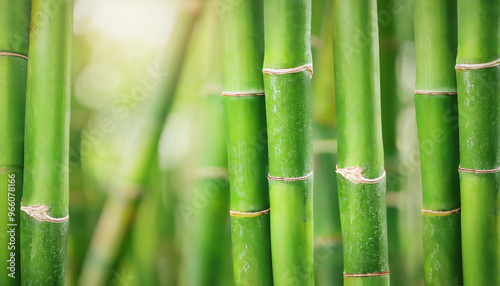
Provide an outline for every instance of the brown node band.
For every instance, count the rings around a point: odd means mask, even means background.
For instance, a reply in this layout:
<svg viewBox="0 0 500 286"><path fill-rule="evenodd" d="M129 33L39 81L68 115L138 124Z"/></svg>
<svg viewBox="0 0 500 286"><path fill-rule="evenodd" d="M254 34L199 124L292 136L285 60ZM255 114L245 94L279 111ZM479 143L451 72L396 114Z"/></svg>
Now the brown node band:
<svg viewBox="0 0 500 286"><path fill-rule="evenodd" d="M492 62L473 64L465 64L467 63L460 64L456 64L455 69L460 70L464 70L479 69L488 68L500 65L500 59L496 59L498 60L490 61Z"/></svg>
<svg viewBox="0 0 500 286"><path fill-rule="evenodd" d="M382 175L377 178L371 179L363 177L362 173L363 169L361 167L357 166L350 167L344 168L339 168L337 164L336 168L336 172L348 180L356 184L358 183L365 184L373 184L377 183L381 181L385 178L386 174L385 169Z"/></svg>
<svg viewBox="0 0 500 286"><path fill-rule="evenodd" d="M426 209L422 209L421 212L423 214L434 216L447 216L452 214L459 213L461 210L460 206L459 208L447 211L430 210Z"/></svg>
<svg viewBox="0 0 500 286"><path fill-rule="evenodd" d="M280 181L298 181L305 180L312 176L313 172L312 170L309 174L303 176L297 177L275 177L268 174L268 178L269 180Z"/></svg>
<svg viewBox="0 0 500 286"><path fill-rule="evenodd" d="M264 68L262 70L264 74L275 75L279 75L297 73L302 71L307 70L310 76L311 79L313 75L313 65L311 62L310 64L306 64L298 67L284 69Z"/></svg>
<svg viewBox="0 0 500 286"><path fill-rule="evenodd" d="M21 167L0 167L0 173L6 173L12 171L20 171L24 169Z"/></svg>
<svg viewBox="0 0 500 286"><path fill-rule="evenodd" d="M8 56L22 58L28 60L28 56L20 53L5 51L0 51L0 56Z"/></svg>
<svg viewBox="0 0 500 286"><path fill-rule="evenodd" d="M382 271L384 272L372 273L367 273L355 274L345 273L344 271L343 276L346 277L372 277L381 276L390 275L390 271Z"/></svg>
<svg viewBox="0 0 500 286"><path fill-rule="evenodd" d="M265 94L264 92L252 93L234 92L223 92L222 91L221 96L234 97L243 97L260 96L265 96Z"/></svg>
<svg viewBox="0 0 500 286"><path fill-rule="evenodd" d="M231 216L242 218L252 218L266 214L270 212L270 208L264 210L255 212L245 212L235 211L231 210L230 213Z"/></svg>
<svg viewBox="0 0 500 286"><path fill-rule="evenodd" d="M462 172L470 173L483 174L487 174L500 172L500 167L495 169L485 170L478 170L462 168L463 167L459 166L459 171Z"/></svg>
<svg viewBox="0 0 500 286"><path fill-rule="evenodd" d="M431 95L457 95L457 93L456 91L452 92L440 91L420 90L414 90L414 94Z"/></svg>

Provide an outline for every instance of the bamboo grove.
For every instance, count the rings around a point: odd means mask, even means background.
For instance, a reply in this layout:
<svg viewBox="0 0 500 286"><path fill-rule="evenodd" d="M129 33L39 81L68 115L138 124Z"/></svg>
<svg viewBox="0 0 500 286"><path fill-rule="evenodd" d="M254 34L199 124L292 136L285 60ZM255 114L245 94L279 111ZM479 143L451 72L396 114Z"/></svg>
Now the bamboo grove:
<svg viewBox="0 0 500 286"><path fill-rule="evenodd" d="M135 285L228 286L269 285L281 286L500 285L500 0L186 0L180 1L0 0L0 285Z"/></svg>

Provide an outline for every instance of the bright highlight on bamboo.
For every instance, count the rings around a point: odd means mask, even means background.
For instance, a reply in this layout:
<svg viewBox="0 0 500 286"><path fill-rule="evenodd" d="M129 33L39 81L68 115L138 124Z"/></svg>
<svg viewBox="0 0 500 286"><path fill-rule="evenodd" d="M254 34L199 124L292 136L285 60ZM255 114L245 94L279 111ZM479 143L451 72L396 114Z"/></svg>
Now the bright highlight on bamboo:
<svg viewBox="0 0 500 286"><path fill-rule="evenodd" d="M458 0L458 51L456 69L458 96L460 163L460 171L463 270L464 285L500 285L500 221L499 214L500 202L499 198L500 184L500 38L500 1L480 0L474 1Z"/></svg>
<svg viewBox="0 0 500 286"><path fill-rule="evenodd" d="M335 87L338 135L338 157L337 178L340 202L341 224L344 246L344 285L389 285L389 274L385 193L385 180L384 161L381 126L378 39L377 12L376 0L369 1L334 1L334 45Z"/></svg>
<svg viewBox="0 0 500 286"><path fill-rule="evenodd" d="M417 72L416 76L415 99L420 146L423 193L423 207L422 211L424 240L424 265L426 285L462 285L461 241L460 226L460 195L459 178L457 170L459 164L456 79L454 69L457 50L457 8L456 1L440 0L416 0L415 5L415 37Z"/></svg>
<svg viewBox="0 0 500 286"><path fill-rule="evenodd" d="M21 209L21 239L22 285L63 285L65 277L67 239L69 222L68 209L69 199L68 178L69 120L71 84L71 50L73 1L67 0L54 2L50 1L34 0L32 6L29 46L28 77L26 103L26 117L24 182L23 199Z"/></svg>
<svg viewBox="0 0 500 286"><path fill-rule="evenodd" d="M0 8L0 123L0 243L0 285L8 286L13 285L20 285L21 279L20 236L20 205L22 196L23 174L25 106L29 34L30 14L30 0L20 1L0 1Z"/></svg>
<svg viewBox="0 0 500 286"><path fill-rule="evenodd" d="M269 174L271 218L271 239L273 274L274 285L298 285L305 286L314 284L314 256L312 210L312 113L311 90L312 63L310 42L311 0L288 1L266 0L264 4L265 36L264 80L266 95L266 107L269 149Z"/></svg>
<svg viewBox="0 0 500 286"><path fill-rule="evenodd" d="M236 285L272 285L272 276L269 220L270 214L267 176L268 170L268 155L266 131L266 113L262 69L264 53L263 0L241 1L229 11L219 10L223 60L223 87L222 100L224 107L231 194L231 220L234 276Z"/></svg>

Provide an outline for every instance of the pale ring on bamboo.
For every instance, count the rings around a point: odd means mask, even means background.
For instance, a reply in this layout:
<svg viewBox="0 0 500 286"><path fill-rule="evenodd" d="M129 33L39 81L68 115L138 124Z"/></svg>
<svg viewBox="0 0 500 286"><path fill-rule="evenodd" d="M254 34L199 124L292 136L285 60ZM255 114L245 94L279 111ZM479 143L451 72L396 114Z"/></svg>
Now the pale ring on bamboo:
<svg viewBox="0 0 500 286"><path fill-rule="evenodd" d="M456 64L455 69L460 70L466 70L479 69L488 68L496 66L500 66L500 59L498 59L493 61L485 63L469 64L464 63L460 64Z"/></svg>
<svg viewBox="0 0 500 286"><path fill-rule="evenodd" d="M377 178L371 179L363 177L362 173L363 169L361 167L357 166L350 167L344 168L339 168L337 164L336 168L336 172L348 180L356 184L358 183L367 184L373 184L377 183L381 181L385 178L386 174L385 169L381 176Z"/></svg>
<svg viewBox="0 0 500 286"><path fill-rule="evenodd" d="M390 271L382 271L384 272L372 273L363 273L357 274L345 273L344 271L343 276L346 277L372 277L381 276L390 275Z"/></svg>
<svg viewBox="0 0 500 286"><path fill-rule="evenodd" d="M275 75L279 75L297 73L305 70L309 71L308 72L311 79L313 75L313 65L311 62L310 64L306 64L298 67L282 69L267 68L263 68L263 70L262 70L264 74Z"/></svg>
<svg viewBox="0 0 500 286"><path fill-rule="evenodd" d="M414 94L429 95L457 95L457 92L455 91L441 91L423 90L414 90Z"/></svg>
<svg viewBox="0 0 500 286"><path fill-rule="evenodd" d="M244 97L259 96L263 96L266 94L263 92L250 93L238 92L223 92L222 91L221 96L234 97Z"/></svg>
<svg viewBox="0 0 500 286"><path fill-rule="evenodd" d="M14 52L6 51L0 51L0 56L8 56L22 58L28 60L28 56L23 54Z"/></svg>
<svg viewBox="0 0 500 286"><path fill-rule="evenodd" d="M268 173L268 178L269 180L278 181L298 181L305 180L312 176L313 172L312 170L311 172L306 175L298 177L278 177L272 176L269 174Z"/></svg>
<svg viewBox="0 0 500 286"><path fill-rule="evenodd" d="M496 173L500 172L500 167L494 169L486 170L478 170L462 168L463 167L459 166L459 171L462 172L468 173L485 174Z"/></svg>
<svg viewBox="0 0 500 286"><path fill-rule="evenodd" d="M245 212L235 211L231 210L230 213L231 216L242 218L252 218L266 214L270 212L270 208L264 210L255 212Z"/></svg>
<svg viewBox="0 0 500 286"><path fill-rule="evenodd" d="M460 206L459 208L447 211L440 211L436 210L422 209L421 212L422 214L426 214L426 215L442 217L443 216L447 216L452 214L459 213L461 210Z"/></svg>
<svg viewBox="0 0 500 286"><path fill-rule="evenodd" d="M55 218L49 215L48 214L49 207L47 205L43 204L36 204L38 205L26 206L21 206L21 208L20 209L36 220L42 222L46 222L61 223L66 221L69 219L69 215L66 216L62 218Z"/></svg>

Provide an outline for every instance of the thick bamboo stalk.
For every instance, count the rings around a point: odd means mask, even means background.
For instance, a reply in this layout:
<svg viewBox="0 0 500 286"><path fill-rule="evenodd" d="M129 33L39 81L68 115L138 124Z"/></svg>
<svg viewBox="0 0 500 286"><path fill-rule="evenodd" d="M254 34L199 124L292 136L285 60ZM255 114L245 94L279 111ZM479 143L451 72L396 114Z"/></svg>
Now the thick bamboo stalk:
<svg viewBox="0 0 500 286"><path fill-rule="evenodd" d="M335 80L338 138L338 157L337 178L339 190L341 223L344 246L344 285L389 285L389 276L385 190L385 176L381 125L379 67L377 14L376 0L371 1L335 1L334 6L334 25L335 29L334 48Z"/></svg>
<svg viewBox="0 0 500 286"><path fill-rule="evenodd" d="M29 35L30 13L30 0L0 2L0 121L0 206L1 211L0 216L0 285L19 285L21 281L20 236L20 206L22 195L23 173L25 105L27 69L27 62Z"/></svg>
<svg viewBox="0 0 500 286"><path fill-rule="evenodd" d="M457 170L459 163L457 102L456 81L454 69L457 50L457 12L456 1L440 0L416 0L415 5L415 37L417 72L416 77L415 98L421 159L423 194L423 215L425 278L426 285L462 285L461 243L460 226L460 195L459 178Z"/></svg>
<svg viewBox="0 0 500 286"><path fill-rule="evenodd" d="M500 39L500 2L496 0L480 0L476 1L458 0L458 49L456 71L457 79L459 126L460 170L462 239L463 271L464 285L500 285L500 280L500 220L499 216L500 198Z"/></svg>
<svg viewBox="0 0 500 286"><path fill-rule="evenodd" d="M22 285L63 285L65 277L67 238L69 222L68 210L69 204L68 170L69 128L69 115L71 84L71 50L73 1L67 0L57 2L34 0L32 4L26 107L25 160L23 200L21 208L21 239Z"/></svg>
<svg viewBox="0 0 500 286"><path fill-rule="evenodd" d="M271 237L273 276L274 285L314 285L313 215L312 198L312 113L311 90L312 63L310 42L311 0L288 1L274 0L264 1L265 39L264 79L266 95L266 107L269 149L269 174L271 217Z"/></svg>
<svg viewBox="0 0 500 286"><path fill-rule="evenodd" d="M127 136L127 140L134 140L131 145L135 146L133 154L126 154L127 158L122 158L123 162L102 213L100 218L87 255L79 281L79 285L105 285L109 278L110 269L115 263L120 251L123 240L128 233L149 172L150 165L155 163L159 139L175 92L185 56L186 49L194 26L202 9L203 0L190 0L182 3L177 20L167 47L164 63L169 76L162 82L149 101L145 103L138 112L143 115L142 119L133 122L133 126L139 130L141 135L132 138Z"/></svg>
<svg viewBox="0 0 500 286"><path fill-rule="evenodd" d="M271 253L269 221L269 194L267 178L268 169L265 102L262 70L264 51L263 0L256 1L241 1L229 11L219 10L223 60L223 87L222 100L224 107L231 196L231 220L234 276L236 285L272 285Z"/></svg>

